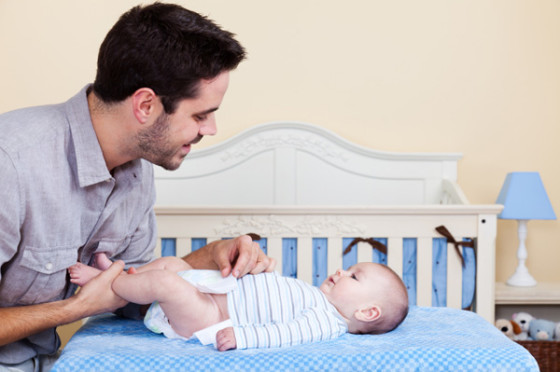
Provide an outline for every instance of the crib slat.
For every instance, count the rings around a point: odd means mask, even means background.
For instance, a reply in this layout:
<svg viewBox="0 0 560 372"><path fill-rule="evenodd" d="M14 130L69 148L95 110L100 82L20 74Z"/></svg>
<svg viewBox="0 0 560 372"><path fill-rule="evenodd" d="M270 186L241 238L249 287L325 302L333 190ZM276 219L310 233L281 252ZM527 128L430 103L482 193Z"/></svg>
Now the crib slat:
<svg viewBox="0 0 560 372"><path fill-rule="evenodd" d="M392 237L388 239L388 243L387 262L388 266L392 269L402 278L403 268L403 238Z"/></svg>
<svg viewBox="0 0 560 372"><path fill-rule="evenodd" d="M161 257L162 248L162 244L161 239L159 236L157 240L156 238L156 247L154 253L154 257L157 258Z"/></svg>
<svg viewBox="0 0 560 372"><path fill-rule="evenodd" d="M282 273L282 240L283 239L274 237L275 238L268 238L268 242L267 253L268 256L275 259L276 261L276 267L275 271L279 273Z"/></svg>
<svg viewBox="0 0 560 372"><path fill-rule="evenodd" d="M478 224L478 233L476 267L477 272L476 279L476 312L491 323L494 323L495 311L494 300L495 280L495 246L497 226L497 220L495 215L480 214Z"/></svg>
<svg viewBox="0 0 560 372"><path fill-rule="evenodd" d="M357 244L357 250L358 248L357 255L357 262L371 262L372 260L372 248L369 244L362 242L361 242Z"/></svg>
<svg viewBox="0 0 560 372"><path fill-rule="evenodd" d="M308 283L312 285L312 270L313 266L312 264L313 260L312 239L305 237L298 238L297 263L297 278L303 280Z"/></svg>
<svg viewBox="0 0 560 372"><path fill-rule="evenodd" d="M417 255L417 306L431 306L432 284L432 238L418 238Z"/></svg>
<svg viewBox="0 0 560 372"><path fill-rule="evenodd" d="M176 241L176 256L179 257L183 257L191 252L191 239L187 238L177 238Z"/></svg>
<svg viewBox="0 0 560 372"><path fill-rule="evenodd" d="M462 267L460 259L456 252L453 244L448 244L447 247L448 250L447 255L447 302L446 306L459 309L462 307Z"/></svg>
<svg viewBox="0 0 560 372"><path fill-rule="evenodd" d="M343 247L342 238L328 238L328 266L327 275L333 274L337 269L342 268L342 257Z"/></svg>

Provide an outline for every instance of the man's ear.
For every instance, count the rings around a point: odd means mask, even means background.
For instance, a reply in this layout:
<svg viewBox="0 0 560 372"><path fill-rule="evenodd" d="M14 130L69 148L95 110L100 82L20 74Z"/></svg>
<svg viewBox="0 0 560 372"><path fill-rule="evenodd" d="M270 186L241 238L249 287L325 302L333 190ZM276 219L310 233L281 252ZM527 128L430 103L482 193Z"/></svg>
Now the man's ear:
<svg viewBox="0 0 560 372"><path fill-rule="evenodd" d="M369 306L358 310L354 313L355 318L360 321L367 322L374 321L380 318L381 314L381 310L378 306L374 305L373 306Z"/></svg>
<svg viewBox="0 0 560 372"><path fill-rule="evenodd" d="M131 98L133 107L132 107L134 116L140 124L145 124L149 119L155 112L159 103L159 99L153 90L149 88L144 87L137 90L133 93Z"/></svg>

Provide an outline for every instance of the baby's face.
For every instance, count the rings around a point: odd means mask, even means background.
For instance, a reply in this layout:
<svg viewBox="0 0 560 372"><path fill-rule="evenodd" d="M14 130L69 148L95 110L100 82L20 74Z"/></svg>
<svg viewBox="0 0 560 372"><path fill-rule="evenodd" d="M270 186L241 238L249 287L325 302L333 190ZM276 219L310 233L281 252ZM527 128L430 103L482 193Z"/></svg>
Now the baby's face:
<svg viewBox="0 0 560 372"><path fill-rule="evenodd" d="M341 314L349 320L356 310L363 308L366 304L370 304L374 301L381 301L382 299L376 297L376 289L380 285L385 285L387 275L384 270L374 263L359 263L346 270L339 269L336 273L328 277L321 285L319 289L324 293L330 303L334 305Z"/></svg>

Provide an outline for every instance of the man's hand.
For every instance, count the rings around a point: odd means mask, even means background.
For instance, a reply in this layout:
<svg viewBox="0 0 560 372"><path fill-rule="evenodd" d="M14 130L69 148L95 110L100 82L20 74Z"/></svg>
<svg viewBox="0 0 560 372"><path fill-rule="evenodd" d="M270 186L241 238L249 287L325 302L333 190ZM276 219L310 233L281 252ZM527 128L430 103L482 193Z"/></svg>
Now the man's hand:
<svg viewBox="0 0 560 372"><path fill-rule="evenodd" d="M115 262L106 270L102 272L91 280L81 288L75 296L77 300L81 303L86 314L83 316L88 316L100 314L106 312L111 312L127 304L127 302L113 292L111 287L115 278L123 273L124 262L119 260Z"/></svg>
<svg viewBox="0 0 560 372"><path fill-rule="evenodd" d="M260 248L259 244L255 242L247 235L243 235L234 239L221 241L213 247L213 258L217 265L223 276L227 276L231 273L235 277L240 277L249 273L254 274L273 271L276 264L275 260L268 258Z"/></svg>
<svg viewBox="0 0 560 372"><path fill-rule="evenodd" d="M194 268L201 269L218 268L224 277L228 276L230 273L235 277L240 277L249 273L254 274L273 271L276 264L275 260L265 255L258 243L254 242L248 235L243 235L233 239L215 241L183 258Z"/></svg>
<svg viewBox="0 0 560 372"><path fill-rule="evenodd" d="M233 328L231 327L227 327L217 332L216 337L216 341L218 351L224 351L236 348L236 340Z"/></svg>

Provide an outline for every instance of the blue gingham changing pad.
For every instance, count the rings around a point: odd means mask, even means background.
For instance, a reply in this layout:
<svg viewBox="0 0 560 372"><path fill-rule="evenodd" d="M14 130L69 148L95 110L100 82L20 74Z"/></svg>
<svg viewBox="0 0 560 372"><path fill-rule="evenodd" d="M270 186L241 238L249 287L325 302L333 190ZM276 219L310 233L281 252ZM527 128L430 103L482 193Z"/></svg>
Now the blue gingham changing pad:
<svg viewBox="0 0 560 372"><path fill-rule="evenodd" d="M536 361L526 349L506 337L492 325L476 314L471 312L446 308L424 307L412 307L406 320L395 331L382 335L356 335L346 334L335 340L296 346L287 348L235 350L220 353L210 346L204 346L194 340L167 339L146 329L141 321L127 320L111 315L104 315L93 318L77 332L66 346L52 371L248 371L468 371L539 371Z"/></svg>

